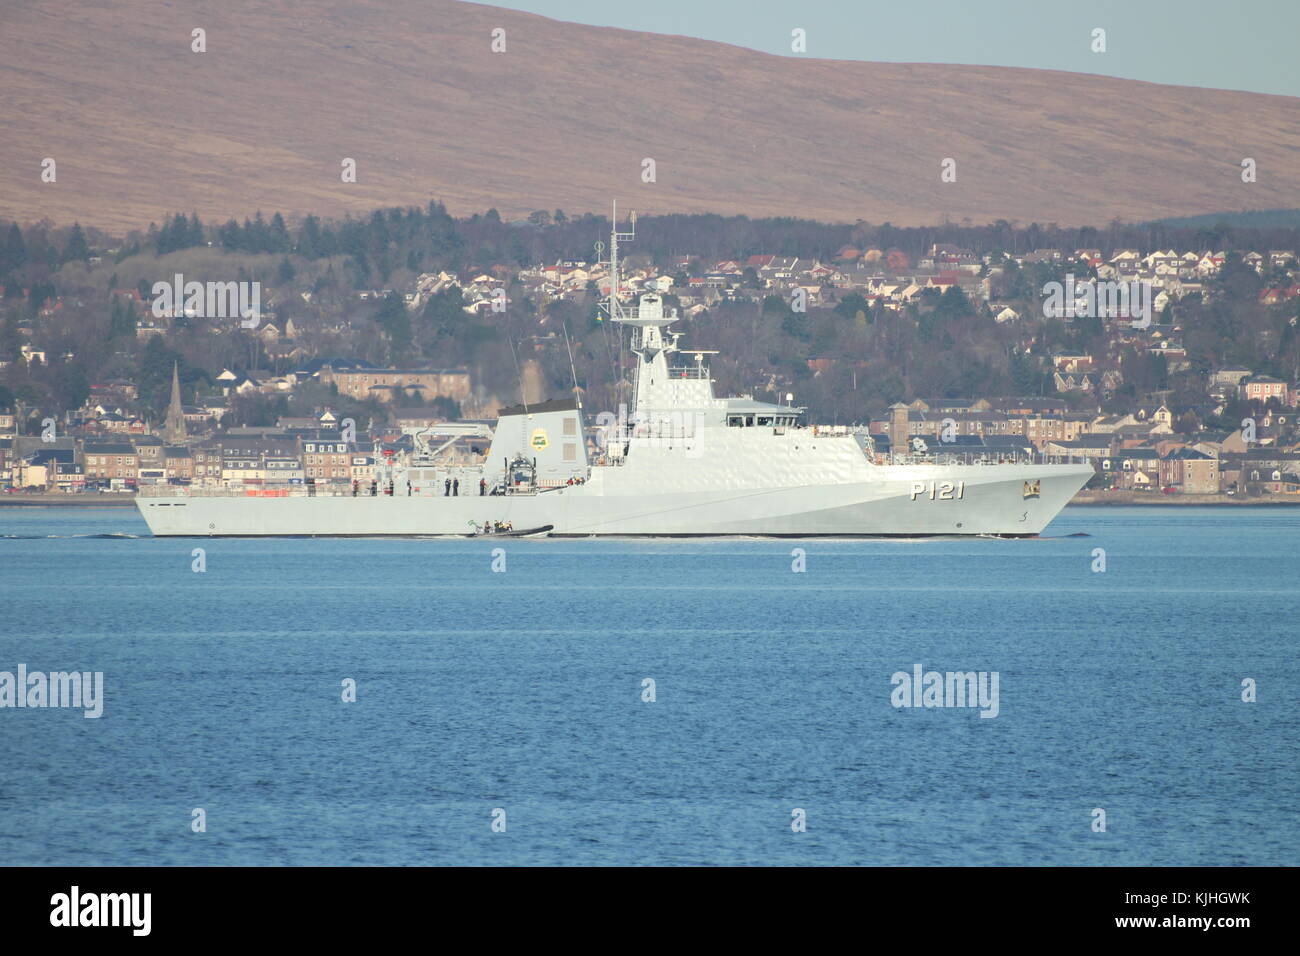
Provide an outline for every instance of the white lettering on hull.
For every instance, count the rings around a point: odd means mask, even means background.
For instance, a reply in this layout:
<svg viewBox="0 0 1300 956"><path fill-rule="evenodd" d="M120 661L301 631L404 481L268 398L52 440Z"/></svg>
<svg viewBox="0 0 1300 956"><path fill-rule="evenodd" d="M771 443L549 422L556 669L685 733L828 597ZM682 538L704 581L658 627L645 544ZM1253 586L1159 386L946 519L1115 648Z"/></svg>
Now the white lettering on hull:
<svg viewBox="0 0 1300 956"><path fill-rule="evenodd" d="M920 496L925 495L927 500L958 500L964 498L964 480L954 481L932 481L912 481L911 486L910 501L916 501Z"/></svg>

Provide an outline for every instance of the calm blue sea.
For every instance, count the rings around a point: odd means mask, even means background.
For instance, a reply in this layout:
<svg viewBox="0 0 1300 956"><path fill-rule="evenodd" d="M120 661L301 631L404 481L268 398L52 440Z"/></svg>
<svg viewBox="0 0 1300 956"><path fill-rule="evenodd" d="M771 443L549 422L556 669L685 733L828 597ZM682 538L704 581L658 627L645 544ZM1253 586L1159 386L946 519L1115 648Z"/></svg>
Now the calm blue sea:
<svg viewBox="0 0 1300 956"><path fill-rule="evenodd" d="M1300 860L1300 722L1297 643L1300 509L1068 508L1041 540L599 540L153 540L133 510L0 508L0 669L103 671L105 702L100 720L59 709L0 709L0 864L1297 864ZM998 672L999 716L988 719L972 708L894 708L891 674L923 670ZM492 572L492 547L504 547L506 571ZM205 548L206 572L193 572L192 548ZM793 548L806 550L806 572L792 572ZM1257 702L1241 701L1244 678L1256 681ZM355 704L340 699L347 678L358 686ZM792 832L793 810L806 812L806 832ZM1106 832L1093 832L1094 808L1106 811ZM204 810L207 832L192 832L194 809ZM505 811L505 833L491 830L495 808ZM1106 571L1093 572L1095 548L1105 549ZM643 702L643 679L654 680L655 701Z"/></svg>

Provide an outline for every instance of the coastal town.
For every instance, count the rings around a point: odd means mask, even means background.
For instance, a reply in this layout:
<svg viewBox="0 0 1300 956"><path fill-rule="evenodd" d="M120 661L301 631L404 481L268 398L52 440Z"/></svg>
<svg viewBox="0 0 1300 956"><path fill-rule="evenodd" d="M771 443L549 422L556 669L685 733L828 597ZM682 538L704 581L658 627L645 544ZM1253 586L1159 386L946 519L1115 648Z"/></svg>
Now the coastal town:
<svg viewBox="0 0 1300 956"><path fill-rule="evenodd" d="M801 404L805 394L829 383L868 380L874 366L808 326L813 316L835 321L852 331L878 332L897 321L924 331L943 316L987 328L1003 347L1020 394L903 393L835 408L835 423L870 437L875 454L1085 458L1097 472L1085 495L1254 501L1300 500L1300 436L1296 377L1232 362L1199 369L1193 324L1234 288L1224 282L1225 269L1253 279L1253 309L1277 319L1284 338L1293 334L1300 305L1300 269L1291 249L1057 248L983 252L934 241L915 255L898 248L842 245L830 255L717 258L685 254L629 260L620 292L626 298L653 291L679 311L679 327L698 348L711 344L710 323L719 316L749 315L771 323L803 350L796 360L755 375L738 366L726 370L738 392ZM499 407L571 394L583 404L590 452L599 446L598 412L616 413L630 373L593 304L609 292L608 262L578 259L421 272L409 268L404 286L353 288L343 296L322 281L304 288L287 257L254 325L212 315L201 296L160 303L147 283L110 289L113 332L131 353L153 354L148 402L141 382L125 376L89 382L77 408L57 407L20 383L76 356L50 348L74 296L6 285L12 352L0 359L0 486L7 495L129 494L155 484L241 489L345 487L371 481L378 458L410 452L413 430L431 435L455 420L491 424ZM412 325L438 308L443 326L476 322L509 340L510 375L483 371L484 362L451 364L470 352L434 346L412 355ZM200 333L233 340L250 360L201 369L183 347ZM90 270L102 269L111 249L97 254L87 246L74 254ZM593 381L602 362L611 370L605 388ZM397 347L377 350L360 346L370 338ZM1050 325L1068 330L1053 343ZM821 409L810 401L809 426ZM36 298L20 320L11 316Z"/></svg>
<svg viewBox="0 0 1300 956"><path fill-rule="evenodd" d="M1286 922L1281 877L1300 855L1295 582L1300 570L1300 3L980 3L625 3L566 0L119 0L60 4L7 0L0 15L0 593L10 618L0 637L0 865L22 868L0 904L7 939L324 942L427 929L430 868L594 869L853 868L872 880L871 938L969 942L983 925L1019 937L1120 939L1166 928L1238 943ZM717 924L713 898L618 889L623 909ZM845 921L833 889L799 912L802 935ZM545 889L507 897L517 925L562 899Z"/></svg>

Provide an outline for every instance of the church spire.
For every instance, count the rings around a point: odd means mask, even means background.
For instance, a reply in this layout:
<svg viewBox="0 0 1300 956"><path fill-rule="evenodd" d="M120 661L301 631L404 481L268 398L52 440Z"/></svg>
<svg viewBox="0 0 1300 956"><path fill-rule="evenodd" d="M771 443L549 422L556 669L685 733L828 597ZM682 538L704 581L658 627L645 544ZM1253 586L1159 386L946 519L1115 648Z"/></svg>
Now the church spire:
<svg viewBox="0 0 1300 956"><path fill-rule="evenodd" d="M171 397L164 429L164 436L167 441L173 444L183 442L187 436L181 398L178 371L178 363L174 363Z"/></svg>

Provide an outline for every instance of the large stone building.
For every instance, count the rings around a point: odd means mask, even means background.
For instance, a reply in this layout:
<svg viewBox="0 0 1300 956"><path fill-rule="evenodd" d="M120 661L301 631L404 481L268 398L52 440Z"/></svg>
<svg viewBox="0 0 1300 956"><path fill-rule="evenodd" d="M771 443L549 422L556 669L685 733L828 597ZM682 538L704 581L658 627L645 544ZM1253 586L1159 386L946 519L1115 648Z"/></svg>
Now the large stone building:
<svg viewBox="0 0 1300 956"><path fill-rule="evenodd" d="M305 438L301 441L303 470L306 478L314 482L337 481L350 481L353 477L353 457L349 450L349 445L339 437L332 438Z"/></svg>
<svg viewBox="0 0 1300 956"><path fill-rule="evenodd" d="M1185 494L1218 494L1220 490L1220 464L1219 460L1189 447L1183 447L1170 452L1160 463L1160 476L1162 485L1175 487Z"/></svg>
<svg viewBox="0 0 1300 956"><path fill-rule="evenodd" d="M439 397L449 398L461 403L470 396L471 386L469 371L462 369L400 369L354 368L337 370L326 364L317 375L322 384L337 386L339 393L360 400L373 398L385 403L395 401L406 404L412 399L426 401Z"/></svg>
<svg viewBox="0 0 1300 956"><path fill-rule="evenodd" d="M87 481L106 481L117 484L124 483L134 484L138 476L139 458L136 449L127 442L117 443L93 444L88 442L84 445L85 474Z"/></svg>

